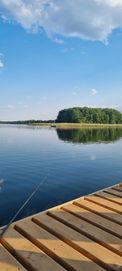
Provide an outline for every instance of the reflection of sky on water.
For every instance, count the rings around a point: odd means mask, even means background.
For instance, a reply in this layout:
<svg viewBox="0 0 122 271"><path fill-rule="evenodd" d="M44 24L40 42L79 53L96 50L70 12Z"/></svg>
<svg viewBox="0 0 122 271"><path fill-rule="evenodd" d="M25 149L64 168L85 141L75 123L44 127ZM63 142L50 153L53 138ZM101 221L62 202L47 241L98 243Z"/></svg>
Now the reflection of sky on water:
<svg viewBox="0 0 122 271"><path fill-rule="evenodd" d="M48 176L48 178L31 201L26 207L19 218L35 213L61 203L95 191L114 184L122 180L122 130L106 131L84 131L79 130L74 132L70 131L60 131L60 136L55 129L48 128L44 128L10 127L0 127L0 210L0 225L6 224L36 187L45 176Z"/></svg>
<svg viewBox="0 0 122 271"><path fill-rule="evenodd" d="M90 157L91 162L92 161L94 161L98 158L95 157L97 156L92 154Z"/></svg>
<svg viewBox="0 0 122 271"><path fill-rule="evenodd" d="M5 181L5 180L1 178L0 181L0 192L2 189L3 185Z"/></svg>

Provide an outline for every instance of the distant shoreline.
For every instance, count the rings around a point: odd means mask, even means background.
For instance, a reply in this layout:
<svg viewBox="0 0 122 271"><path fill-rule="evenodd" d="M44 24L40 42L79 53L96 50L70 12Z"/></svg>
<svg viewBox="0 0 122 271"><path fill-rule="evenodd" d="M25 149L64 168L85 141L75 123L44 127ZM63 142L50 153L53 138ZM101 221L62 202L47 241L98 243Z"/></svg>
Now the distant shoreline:
<svg viewBox="0 0 122 271"><path fill-rule="evenodd" d="M1 121L0 125L11 125L9 126L15 125L20 126L37 127L47 127L61 129L69 129L86 128L122 128L122 124L105 124L89 123L52 123L48 122L42 123L41 122L35 123L36 122L28 123L21 123L11 122L13 123L5 122L7 123L3 122L3 124Z"/></svg>
<svg viewBox="0 0 122 271"><path fill-rule="evenodd" d="M96 124L92 123L93 124L89 123L53 123L55 124L47 123L37 123L39 124L34 123L27 126L39 126L43 127L46 126L54 128L64 129L73 128L122 128L122 124L98 124L94 123Z"/></svg>

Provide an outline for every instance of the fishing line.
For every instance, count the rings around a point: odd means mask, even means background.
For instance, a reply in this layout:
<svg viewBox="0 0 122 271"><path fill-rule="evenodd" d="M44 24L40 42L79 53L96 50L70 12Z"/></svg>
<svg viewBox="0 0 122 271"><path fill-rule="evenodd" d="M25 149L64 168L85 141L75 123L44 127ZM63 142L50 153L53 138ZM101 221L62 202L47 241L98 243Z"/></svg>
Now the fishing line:
<svg viewBox="0 0 122 271"><path fill-rule="evenodd" d="M39 189L45 182L46 181L48 176L45 176L37 186L35 189L30 195L27 199L22 205L16 213L11 219L9 223L5 226L0 234L0 237L1 239L10 226L14 221L16 218L21 212L27 204L33 197Z"/></svg>

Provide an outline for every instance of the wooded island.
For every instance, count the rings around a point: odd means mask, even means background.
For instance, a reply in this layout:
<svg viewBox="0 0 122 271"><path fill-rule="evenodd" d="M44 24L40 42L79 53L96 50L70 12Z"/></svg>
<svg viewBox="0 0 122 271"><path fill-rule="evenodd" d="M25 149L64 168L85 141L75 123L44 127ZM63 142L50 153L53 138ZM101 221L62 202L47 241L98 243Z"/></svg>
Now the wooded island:
<svg viewBox="0 0 122 271"><path fill-rule="evenodd" d="M35 119L29 120L7 121L0 121L0 124L7 124L26 125L45 126L49 126L53 125L56 126L67 125L68 127L72 125L76 126L81 125L100 126L104 125L105 127L106 125L113 126L113 125L120 126L122 125L122 113L119 111L114 109L108 108L100 108L80 107L74 107L72 108L66 109L59 111L57 118L58 119L42 120L33 120Z"/></svg>
<svg viewBox="0 0 122 271"><path fill-rule="evenodd" d="M90 123L107 124L122 124L122 113L117 110L113 109L105 108L98 108L80 107L75 107L73 108L65 109L60 111L57 118L56 122L59 123Z"/></svg>

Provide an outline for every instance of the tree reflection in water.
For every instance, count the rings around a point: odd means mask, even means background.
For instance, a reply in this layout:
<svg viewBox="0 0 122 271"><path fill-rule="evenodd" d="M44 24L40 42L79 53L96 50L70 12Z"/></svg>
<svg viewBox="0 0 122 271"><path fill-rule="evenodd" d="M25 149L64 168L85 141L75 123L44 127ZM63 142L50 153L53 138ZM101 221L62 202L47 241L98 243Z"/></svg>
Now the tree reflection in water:
<svg viewBox="0 0 122 271"><path fill-rule="evenodd" d="M94 128L89 128L85 129L84 128L80 129L56 129L58 137L61 140L73 143L97 143L95 142L102 143L108 143L116 141L122 138L122 129L120 128L106 128L102 129Z"/></svg>

